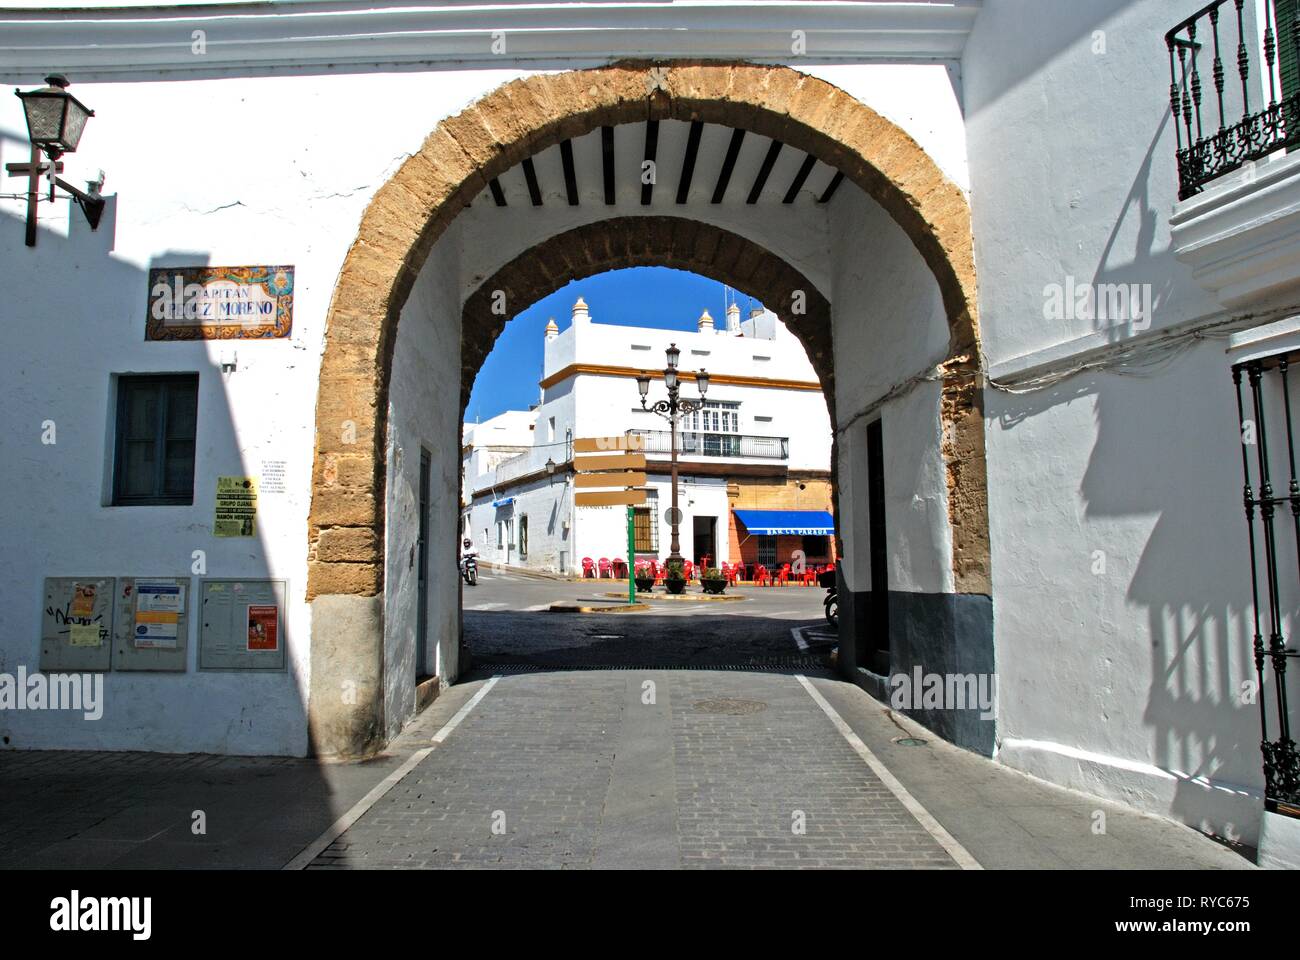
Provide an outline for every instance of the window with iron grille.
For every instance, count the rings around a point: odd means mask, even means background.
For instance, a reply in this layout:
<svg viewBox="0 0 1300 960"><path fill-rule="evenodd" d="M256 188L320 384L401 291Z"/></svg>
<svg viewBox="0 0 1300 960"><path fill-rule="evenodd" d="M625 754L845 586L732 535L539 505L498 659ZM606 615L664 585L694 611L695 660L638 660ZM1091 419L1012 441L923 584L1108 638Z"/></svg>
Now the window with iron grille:
<svg viewBox="0 0 1300 960"><path fill-rule="evenodd" d="M116 505L144 505L193 504L198 374L176 375L122 376L118 381L112 502Z"/></svg>
<svg viewBox="0 0 1300 960"><path fill-rule="evenodd" d="M777 566L777 538L773 535L758 535L757 540L757 563L772 569Z"/></svg>
<svg viewBox="0 0 1300 960"><path fill-rule="evenodd" d="M647 502L645 506L634 507L634 547L636 553L657 553L659 548L658 533L658 524L656 519L657 507L657 492L651 489L647 494Z"/></svg>

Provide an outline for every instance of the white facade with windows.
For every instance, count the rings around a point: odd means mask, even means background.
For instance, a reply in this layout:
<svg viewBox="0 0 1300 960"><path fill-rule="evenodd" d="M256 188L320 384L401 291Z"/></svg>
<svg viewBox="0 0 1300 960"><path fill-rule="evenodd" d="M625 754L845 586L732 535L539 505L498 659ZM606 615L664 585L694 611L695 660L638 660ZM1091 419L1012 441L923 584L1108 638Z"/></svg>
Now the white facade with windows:
<svg viewBox="0 0 1300 960"><path fill-rule="evenodd" d="M684 515L678 531L682 555L696 564L707 557L711 566L731 561L727 467L743 467L749 476L774 478L830 471L831 431L824 396L802 346L774 314L758 309L742 320L739 305L731 304L718 324L705 309L695 332L599 323L580 297L563 332L553 320L546 329L540 402L530 411L509 411L479 424L465 424L463 527L483 561L564 574L582 574L584 560L628 560L627 508L574 506L573 443L575 439L641 434L648 462L647 504L634 509L634 539L638 558L668 556L672 533L665 516L673 495L666 468L671 448L667 421L641 407L635 375L662 370L670 343L681 349L682 398L699 399L691 374L705 368L711 379L702 410L682 415L679 430L679 506ZM652 381L648 401L667 398L661 379ZM530 436L535 443L521 453L516 444ZM713 469L707 476L690 469L703 463Z"/></svg>
<svg viewBox="0 0 1300 960"><path fill-rule="evenodd" d="M1252 596L1241 496L1241 430L1225 350L1233 332L1300 314L1299 157L1279 147L1181 195L1176 152L1189 131L1171 112L1167 32L1204 6L1202 0L948 0L912 3L505 4L494 6L341 2L110 6L53 2L0 11L0 80L28 90L59 70L96 114L62 176L80 186L107 171L105 218L96 232L66 200L39 203L36 247L26 246L24 180L9 177L0 204L0 477L7 492L0 559L0 674L38 666L47 577L130 576L283 580L284 670L251 674L199 668L200 617L192 617L183 673L107 672L105 716L94 724L57 712L0 711L3 746L303 755L317 748L308 715L337 692L333 663L368 669L359 727L391 738L415 712L420 663L449 684L458 676L459 593L451 553L465 526L459 479L464 469L474 541L522 543L529 563L556 567L620 550L615 510L585 522L570 510L565 478L545 473L547 443L663 427L638 407L632 377L587 368L658 369L669 334L577 322L552 342L528 456L467 467L458 448L463 308L486 279L556 236L615 217L682 217L745 238L797 270L831 305L839 512L847 592L884 594L902 610L892 668L997 673L998 705L978 748L1023 771L1254 844L1265 821L1258 709L1240 694L1254 680ZM733 129L673 114L660 122L659 185L646 205L640 176L648 114L615 125L613 204L602 182L602 119L583 114L583 85L560 123L578 173L570 189L554 128L471 129L470 150L523 149L536 133L537 204L518 162L499 173L504 208L481 181L428 251L388 231L353 250L372 204L388 215L429 195L385 190L441 126L514 81L581 72L633 57L657 63L645 99L691 104L692 73L715 63L779 64L870 109L873 121L845 131L830 116L814 174L798 179L805 153L749 130L729 194L713 202ZM896 219L926 201L928 185L956 191L944 216L969 218L971 243L957 259L977 289L980 448L968 462L987 476L988 583L962 592L953 563L968 533L950 519L964 497L950 462L942 365L950 356L949 306L932 265L943 253ZM294 264L292 336L268 340L148 342L143 338L152 268ZM322 371L350 256L415 275L385 340L343 348L357 378L388 356L384 387L345 409ZM790 463L824 464L831 440L824 401L814 389L766 406L764 389L717 380L717 435L788 436ZM903 182L887 205L852 180L825 196L847 140L919 151L941 183ZM1224 16L1229 112L1295 92L1260 68L1261 15L1287 5L1245 2L1245 36ZM780 380L803 354L717 333L677 335L685 369L760 365ZM213 537L218 478L273 475L284 484L261 495L255 538ZM318 413L336 415L379 451L359 478L323 456ZM195 378L195 436L150 410L144 377ZM26 163L31 155L18 99L0 96L0 163ZM1102 315L1092 308L1119 285L1143 291L1139 316ZM984 635L972 660L943 616L960 602ZM722 513L716 478L683 485L702 515ZM1203 29L1200 62L1207 130L1218 124ZM383 323L388 305L349 285L353 311ZM324 589L307 589L326 546L340 556ZM339 519L332 547L311 514L327 498ZM699 152L695 181L674 189L693 135ZM870 522L870 478L881 475L882 528ZM1241 84L1233 58L1239 40L1256 64ZM417 545L433 544L430 577L417 575ZM867 452L870 429L884 434L875 469ZM806 56L790 52L794 26L806 34ZM179 147L159 164L158 139Z"/></svg>

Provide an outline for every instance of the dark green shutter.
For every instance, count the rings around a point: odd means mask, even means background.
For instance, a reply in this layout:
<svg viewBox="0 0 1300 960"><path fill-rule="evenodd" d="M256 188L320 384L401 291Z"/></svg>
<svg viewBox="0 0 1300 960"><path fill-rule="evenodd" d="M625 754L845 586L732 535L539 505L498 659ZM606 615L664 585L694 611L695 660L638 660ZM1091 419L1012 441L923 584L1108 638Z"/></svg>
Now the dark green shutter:
<svg viewBox="0 0 1300 960"><path fill-rule="evenodd" d="M1297 15L1298 0L1274 0L1274 22L1280 62L1280 73L1282 81L1282 97L1289 97L1300 91L1300 63L1297 58L1296 43L1293 25Z"/></svg>

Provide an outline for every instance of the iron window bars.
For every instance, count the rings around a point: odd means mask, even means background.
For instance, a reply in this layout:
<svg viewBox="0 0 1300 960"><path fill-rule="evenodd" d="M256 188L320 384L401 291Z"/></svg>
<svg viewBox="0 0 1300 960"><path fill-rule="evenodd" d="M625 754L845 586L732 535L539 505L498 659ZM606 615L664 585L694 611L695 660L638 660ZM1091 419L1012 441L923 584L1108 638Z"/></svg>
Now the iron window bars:
<svg viewBox="0 0 1300 960"><path fill-rule="evenodd" d="M1289 365L1300 356L1300 352L1244 361L1231 367L1237 399L1244 484L1243 501L1247 521L1250 556L1253 627L1253 654L1256 677L1266 804L1268 810L1300 815L1300 762L1291 730L1286 679L1287 661L1298 653L1288 647L1283 635L1282 580L1278 552L1282 508L1289 506L1297 548L1296 570L1291 575L1300 576L1300 482L1297 478L1293 423L1289 391ZM1280 383L1284 415L1287 465L1290 471L1286 494L1275 494L1271 473L1266 411L1270 377ZM1269 700L1265 675L1271 671L1276 731L1270 734ZM1243 374L1248 386L1249 398L1243 399ZM1261 619L1267 619L1267 643L1263 633ZM1261 592L1268 597L1261 617ZM1252 477L1251 458L1256 461L1256 476ZM1261 551L1264 569L1260 570L1259 559ZM1258 496L1254 491L1253 483L1258 482Z"/></svg>

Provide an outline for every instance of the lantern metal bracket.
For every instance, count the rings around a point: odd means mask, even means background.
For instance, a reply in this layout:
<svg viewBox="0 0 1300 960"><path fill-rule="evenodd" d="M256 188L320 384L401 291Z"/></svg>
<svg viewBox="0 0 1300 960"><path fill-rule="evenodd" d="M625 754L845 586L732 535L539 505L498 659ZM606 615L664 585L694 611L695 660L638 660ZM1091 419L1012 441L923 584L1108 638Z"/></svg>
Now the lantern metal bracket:
<svg viewBox="0 0 1300 960"><path fill-rule="evenodd" d="M82 191L56 175L64 169L61 161L40 161L38 152L34 148L31 163L13 163L5 165L6 172L11 175L28 177L26 228L26 245L33 248L36 244L37 228L37 205L41 198L37 183L43 176L51 179L49 201L59 199L54 191L56 186L63 189L71 200L79 206L92 230L97 230L101 221L106 202L101 193L106 177L101 170L97 180L88 184L89 190Z"/></svg>
<svg viewBox="0 0 1300 960"><path fill-rule="evenodd" d="M97 181L88 185L91 188L87 191L82 191L66 182L61 178L55 178L55 184L67 192L71 198L81 209L93 231L98 229L106 203L105 199L100 194L104 181L102 170Z"/></svg>

